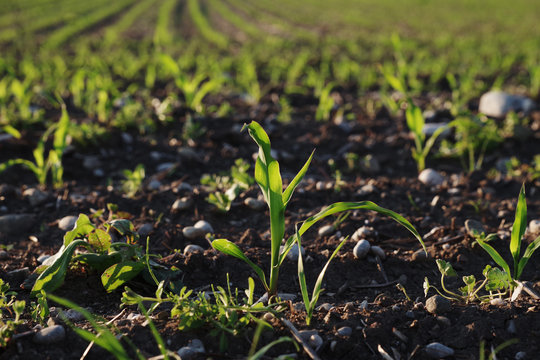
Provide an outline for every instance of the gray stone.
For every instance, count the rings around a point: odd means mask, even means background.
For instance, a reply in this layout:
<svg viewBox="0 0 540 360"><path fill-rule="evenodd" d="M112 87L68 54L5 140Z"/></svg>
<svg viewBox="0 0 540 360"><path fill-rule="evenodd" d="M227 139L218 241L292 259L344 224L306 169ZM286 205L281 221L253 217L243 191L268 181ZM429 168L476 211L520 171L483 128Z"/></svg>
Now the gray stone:
<svg viewBox="0 0 540 360"><path fill-rule="evenodd" d="M139 227L138 231L137 231L141 238L145 239L152 233L154 227L152 223L145 223Z"/></svg>
<svg viewBox="0 0 540 360"><path fill-rule="evenodd" d="M319 236L323 237L332 235L335 231L336 230L334 226L332 225L324 225L326 226L322 226L318 231Z"/></svg>
<svg viewBox="0 0 540 360"><path fill-rule="evenodd" d="M437 314L437 315L445 313L451 310L451 304L449 300L439 295L434 295L427 299L426 302L425 307L427 311L433 314Z"/></svg>
<svg viewBox="0 0 540 360"><path fill-rule="evenodd" d="M198 220L194 225L194 227L202 230L206 233L214 233L213 227L208 222L203 220Z"/></svg>
<svg viewBox="0 0 540 360"><path fill-rule="evenodd" d="M428 168L426 169L425 169L418 175L418 179L424 184L430 186L438 186L442 185L444 181L444 177L436 171L432 169Z"/></svg>
<svg viewBox="0 0 540 360"><path fill-rule="evenodd" d="M41 330L34 335L33 340L35 343L47 345L47 344L51 344L59 342L65 339L65 328L61 325L54 325L49 327L48 327Z"/></svg>
<svg viewBox="0 0 540 360"><path fill-rule="evenodd" d="M178 350L177 354L179 355L182 360L187 360L192 359L197 357L197 354L206 352L205 351L204 344L198 339L194 339L189 342L188 346L182 347L182 348Z"/></svg>
<svg viewBox="0 0 540 360"><path fill-rule="evenodd" d="M160 189L162 185L162 184L159 180L155 179L153 179L148 183L147 188L148 190L152 191L156 191Z"/></svg>
<svg viewBox="0 0 540 360"><path fill-rule="evenodd" d="M179 184L176 189L177 192L192 192L193 190L193 188L189 183L183 182Z"/></svg>
<svg viewBox="0 0 540 360"><path fill-rule="evenodd" d="M162 163L157 166L156 168L156 172L165 172L170 170L174 168L176 165L175 163L167 162L166 163Z"/></svg>
<svg viewBox="0 0 540 360"><path fill-rule="evenodd" d="M368 240L360 240L358 242L353 249L353 253L354 257L358 259L362 259L366 257L370 250L371 246Z"/></svg>
<svg viewBox="0 0 540 360"><path fill-rule="evenodd" d="M377 256L382 260L384 260L386 257L386 255L384 251L381 247L377 246L371 246L370 250L373 255Z"/></svg>
<svg viewBox="0 0 540 360"><path fill-rule="evenodd" d="M201 246L193 244L188 244L184 249L183 254L186 255L190 253L197 252L204 252L204 250Z"/></svg>
<svg viewBox="0 0 540 360"><path fill-rule="evenodd" d="M73 230L74 227L78 218L77 216L69 215L70 216L66 216L59 220L58 225L59 228L64 231L69 231Z"/></svg>
<svg viewBox="0 0 540 360"><path fill-rule="evenodd" d="M23 193L23 197L27 198L31 206L37 206L43 203L48 199L49 195L49 194L40 190L36 188L28 188L30 189L26 189Z"/></svg>
<svg viewBox="0 0 540 360"><path fill-rule="evenodd" d="M334 308L330 303L324 303L320 305L316 308L316 311L325 311L327 312Z"/></svg>
<svg viewBox="0 0 540 360"><path fill-rule="evenodd" d="M337 330L337 334L340 336L348 337L352 335L352 328L347 326L343 326L345 327L342 327Z"/></svg>
<svg viewBox="0 0 540 360"><path fill-rule="evenodd" d="M521 96L508 94L508 93L500 91L489 91L481 96L479 103L479 112L492 117L503 118L510 112L522 112L526 114L533 110L535 105L531 99Z"/></svg>
<svg viewBox="0 0 540 360"><path fill-rule="evenodd" d="M507 327L507 331L511 334L515 334L517 333L517 329L515 323L516 322L512 319L508 321Z"/></svg>
<svg viewBox="0 0 540 360"><path fill-rule="evenodd" d="M478 221L471 219L469 219L465 221L465 227L467 232L471 237L475 237L481 235L482 233L486 234L486 231L482 223Z"/></svg>
<svg viewBox="0 0 540 360"><path fill-rule="evenodd" d="M192 240L199 239L204 237L206 233L203 229L194 227L195 226L189 226L184 228L183 227L182 233L187 239Z"/></svg>
<svg viewBox="0 0 540 360"><path fill-rule="evenodd" d="M528 230L530 234L537 236L535 235L540 235L540 220L536 219L529 221Z"/></svg>
<svg viewBox="0 0 540 360"><path fill-rule="evenodd" d="M263 201L250 197L249 197L244 200L244 204L249 208L256 211L260 211L264 209L266 207L266 203Z"/></svg>
<svg viewBox="0 0 540 360"><path fill-rule="evenodd" d="M181 198L176 200L173 204L171 208L173 212L183 211L188 209L192 206L193 202L193 200L189 197L183 197Z"/></svg>
<svg viewBox="0 0 540 360"><path fill-rule="evenodd" d="M428 356L438 359L447 357L455 355L454 354L454 350L451 348L436 342L434 342L427 345L426 346L424 350Z"/></svg>
<svg viewBox="0 0 540 360"><path fill-rule="evenodd" d="M514 359L517 360L523 360L527 359L527 353L523 351L520 351L516 353Z"/></svg>
<svg viewBox="0 0 540 360"><path fill-rule="evenodd" d="M85 319L84 315L82 313L77 311L73 309L69 309L63 312L60 312L59 316L62 320L66 319L72 322L76 322Z"/></svg>
<svg viewBox="0 0 540 360"><path fill-rule="evenodd" d="M366 226L362 226L355 231L351 238L354 241L358 241L367 237L373 236L376 235L376 231L371 227Z"/></svg>
<svg viewBox="0 0 540 360"><path fill-rule="evenodd" d="M295 243L290 249L286 256L287 259L293 261L297 261L298 259L298 253L299 249L298 244ZM302 249L302 253L303 257L305 255L305 251L303 247ZM285 246L280 246L280 252L283 251L284 247Z"/></svg>
<svg viewBox="0 0 540 360"><path fill-rule="evenodd" d="M357 192L357 195L361 196L365 196L373 193L378 189L372 184L365 184L367 185L363 185Z"/></svg>
<svg viewBox="0 0 540 360"><path fill-rule="evenodd" d="M1 250L0 251L0 260L5 260L9 258L9 253L7 251Z"/></svg>
<svg viewBox="0 0 540 360"><path fill-rule="evenodd" d="M300 336L306 343L307 341L308 345L316 351L322 346L323 342L322 336L318 335L318 334L316 330L302 330L298 332Z"/></svg>

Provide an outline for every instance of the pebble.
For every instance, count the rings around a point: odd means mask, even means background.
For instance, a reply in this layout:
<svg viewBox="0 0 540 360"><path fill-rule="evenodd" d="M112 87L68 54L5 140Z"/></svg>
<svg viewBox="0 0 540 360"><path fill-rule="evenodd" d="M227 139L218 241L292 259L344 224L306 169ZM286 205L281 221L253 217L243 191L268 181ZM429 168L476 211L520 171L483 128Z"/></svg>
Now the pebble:
<svg viewBox="0 0 540 360"><path fill-rule="evenodd" d="M369 304L367 300L364 300L360 303L359 308L362 310L367 310Z"/></svg>
<svg viewBox="0 0 540 360"><path fill-rule="evenodd" d="M425 306L427 311L433 314L442 314L449 311L451 308L451 304L449 300L439 295L434 295L427 299L426 302Z"/></svg>
<svg viewBox="0 0 540 360"><path fill-rule="evenodd" d="M405 312L405 317L409 318L410 319L414 319L416 316L414 312L415 311L409 310Z"/></svg>
<svg viewBox="0 0 540 360"><path fill-rule="evenodd" d="M148 183L147 188L148 190L152 191L156 191L160 189L162 185L162 184L159 180L155 179L153 179Z"/></svg>
<svg viewBox="0 0 540 360"><path fill-rule="evenodd" d="M377 246L371 246L370 250L371 252L374 256L378 256L381 260L385 260L386 256L385 252L384 251L381 247Z"/></svg>
<svg viewBox="0 0 540 360"><path fill-rule="evenodd" d="M516 322L512 319L508 321L507 330L510 334L515 334L517 333L517 329L515 323Z"/></svg>
<svg viewBox="0 0 540 360"><path fill-rule="evenodd" d="M178 153L181 159L187 161L201 161L201 157L192 149L187 147L183 147L178 149Z"/></svg>
<svg viewBox="0 0 540 360"><path fill-rule="evenodd" d="M514 359L517 360L525 360L527 357L527 353L523 351L520 351L516 353Z"/></svg>
<svg viewBox="0 0 540 360"><path fill-rule="evenodd" d="M260 211L264 209L266 207L266 203L263 201L250 197L249 197L244 200L244 205L245 205L249 208L256 211Z"/></svg>
<svg viewBox="0 0 540 360"><path fill-rule="evenodd" d="M183 254L186 255L190 253L197 252L204 252L204 250L201 246L193 244L188 244L184 249Z"/></svg>
<svg viewBox="0 0 540 360"><path fill-rule="evenodd" d="M534 107L534 103L531 99L521 96L508 94L508 93L500 91L489 91L481 96L479 103L479 107L478 111L488 116L499 118L504 118L510 111L529 113Z"/></svg>
<svg viewBox="0 0 540 360"><path fill-rule="evenodd" d="M198 239L204 237L206 233L203 229L194 227L195 226L188 226L184 228L183 227L182 233L187 239L192 240Z"/></svg>
<svg viewBox="0 0 540 360"><path fill-rule="evenodd" d="M427 355L433 358L443 358L451 356L455 355L454 354L454 350L451 348L439 343L435 342L426 345L425 349L424 349Z"/></svg>
<svg viewBox="0 0 540 360"><path fill-rule="evenodd" d="M318 231L319 236L323 237L332 235L336 230L334 226L332 225L324 225L326 226L322 226Z"/></svg>
<svg viewBox="0 0 540 360"><path fill-rule="evenodd" d="M348 337L352 335L352 328L347 326L346 326L339 328L337 331L337 333L339 336Z"/></svg>
<svg viewBox="0 0 540 360"><path fill-rule="evenodd" d="M193 188L189 183L183 182L176 187L176 191L179 192L192 192L193 190Z"/></svg>
<svg viewBox="0 0 540 360"><path fill-rule="evenodd" d="M167 162L166 163L162 163L157 166L156 168L156 172L163 172L168 171L174 168L176 165L175 163Z"/></svg>
<svg viewBox="0 0 540 360"><path fill-rule="evenodd" d="M33 225L35 219L33 215L27 214L9 214L7 215L0 216L0 233L11 234L18 234L22 233L28 229Z"/></svg>
<svg viewBox="0 0 540 360"><path fill-rule="evenodd" d="M214 233L213 227L207 221L203 220L198 220L194 225L194 227L202 230L206 233Z"/></svg>
<svg viewBox="0 0 540 360"><path fill-rule="evenodd" d="M61 319L66 319L72 322L76 322L85 319L84 315L80 312L77 311L73 309L69 309L59 314Z"/></svg>
<svg viewBox="0 0 540 360"><path fill-rule="evenodd" d="M87 156L83 158L83 167L88 170L92 170L101 166L101 161L100 161L98 156Z"/></svg>
<svg viewBox="0 0 540 360"><path fill-rule="evenodd" d="M31 206L35 206L39 205L43 203L48 199L49 195L49 194L40 190L36 188L28 188L22 193L23 197L28 198L28 200Z"/></svg>
<svg viewBox="0 0 540 360"><path fill-rule="evenodd" d="M451 320L448 318L444 316L437 316L436 318L437 322L447 327L450 327L451 325Z"/></svg>
<svg viewBox="0 0 540 360"><path fill-rule="evenodd" d="M319 311L325 311L327 312L334 308L330 303L324 303L319 306L318 306L316 310Z"/></svg>
<svg viewBox="0 0 540 360"><path fill-rule="evenodd" d="M540 235L540 220L536 219L530 221L528 227L528 231L533 235Z"/></svg>
<svg viewBox="0 0 540 360"><path fill-rule="evenodd" d="M302 339L308 343L308 345L316 351L322 346L323 342L323 340L321 336L319 336L316 330L302 330L298 332L300 333L299 334Z"/></svg>
<svg viewBox="0 0 540 360"><path fill-rule="evenodd" d="M482 223L476 220L470 219L469 219L465 221L465 227L467 232L471 237L475 237L483 233L484 233L485 235L486 231Z"/></svg>
<svg viewBox="0 0 540 360"><path fill-rule="evenodd" d="M495 298L491 300L490 299L490 304L496 306L501 306L505 305L506 302L501 298Z"/></svg>
<svg viewBox="0 0 540 360"><path fill-rule="evenodd" d="M362 259L365 258L370 250L371 246L368 240L359 240L353 249L353 253L354 257L358 259Z"/></svg>
<svg viewBox="0 0 540 360"><path fill-rule="evenodd" d="M412 254L412 261L418 262L422 262L427 260L428 259L428 255L423 249L419 249Z"/></svg>
<svg viewBox="0 0 540 360"><path fill-rule="evenodd" d="M360 189L358 189L356 193L360 196L365 196L373 193L378 189L372 184L365 184L367 185L363 185Z"/></svg>
<svg viewBox="0 0 540 360"><path fill-rule="evenodd" d="M189 209L192 205L193 204L193 200L189 197L183 197L181 198L176 200L171 207L171 211L176 212L181 211Z"/></svg>
<svg viewBox="0 0 540 360"><path fill-rule="evenodd" d="M65 336L65 328L61 325L54 325L49 327L48 327L41 330L34 335L33 340L35 343L48 345L49 344L56 343L64 340Z"/></svg>
<svg viewBox="0 0 540 360"><path fill-rule="evenodd" d="M9 255L7 251L1 250L0 251L0 260L5 260L9 258Z"/></svg>
<svg viewBox="0 0 540 360"><path fill-rule="evenodd" d="M376 235L376 231L371 227L365 226L361 226L363 227L358 228L351 237L353 241L357 241L363 239L367 237Z"/></svg>
<svg viewBox="0 0 540 360"><path fill-rule="evenodd" d="M140 236L141 237L145 239L147 237L152 233L154 227L152 223L146 223L142 225L141 225L137 231Z"/></svg>
<svg viewBox="0 0 540 360"><path fill-rule="evenodd" d="M422 171L418 176L419 181L426 185L431 186L437 186L442 185L444 181L444 177L436 171L432 169L428 168Z"/></svg>
<svg viewBox="0 0 540 360"><path fill-rule="evenodd" d="M198 339L194 339L189 342L188 346L185 346L181 348L177 351L177 353L180 357L182 360L186 360L193 359L197 357L197 354L206 352L205 351L204 344Z"/></svg>
<svg viewBox="0 0 540 360"><path fill-rule="evenodd" d="M298 244L295 243L291 248L285 257L289 260L293 261L297 261L298 259ZM303 248L302 248L302 254L304 257L305 253L305 249ZM284 247L285 246L280 246L280 252L283 251Z"/></svg>
<svg viewBox="0 0 540 360"><path fill-rule="evenodd" d="M66 216L59 220L58 225L59 228L64 231L69 231L73 230L77 220L77 216L69 215L70 216Z"/></svg>
<svg viewBox="0 0 540 360"><path fill-rule="evenodd" d="M130 145L128 144L132 144L134 140L132 136L128 133L125 133L125 132L121 134L121 137L124 143Z"/></svg>

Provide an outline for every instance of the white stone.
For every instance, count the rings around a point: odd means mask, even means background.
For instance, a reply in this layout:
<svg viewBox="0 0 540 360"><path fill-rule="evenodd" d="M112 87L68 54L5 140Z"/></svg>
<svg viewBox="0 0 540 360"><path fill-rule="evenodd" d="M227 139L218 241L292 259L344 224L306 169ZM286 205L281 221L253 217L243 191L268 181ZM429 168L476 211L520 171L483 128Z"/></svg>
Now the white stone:
<svg viewBox="0 0 540 360"><path fill-rule="evenodd" d="M378 189L372 184L365 184L367 185L363 185L357 192L357 193L359 196L363 196L368 195L373 193Z"/></svg>
<svg viewBox="0 0 540 360"><path fill-rule="evenodd" d="M204 237L206 233L203 229L194 227L195 226L189 226L184 228L183 227L182 233L187 239L192 240L199 239Z"/></svg>
<svg viewBox="0 0 540 360"><path fill-rule="evenodd" d="M452 356L454 355L454 351L453 349L439 343L435 342L429 344L425 346L425 351L427 355L433 358L438 358L436 359Z"/></svg>
<svg viewBox="0 0 540 360"><path fill-rule="evenodd" d="M490 304L496 306L502 306L506 304L506 302L501 298L495 298L491 300L490 299Z"/></svg>
<svg viewBox="0 0 540 360"><path fill-rule="evenodd" d="M66 216L59 220L58 225L59 228L64 231L72 231L76 223L78 217L70 215L71 216Z"/></svg>
<svg viewBox="0 0 540 360"><path fill-rule="evenodd" d="M425 169L419 174L418 179L424 184L430 186L437 186L441 185L444 181L444 177L436 171L432 169L428 168L426 169Z"/></svg>
<svg viewBox="0 0 540 360"><path fill-rule="evenodd" d="M46 201L49 195L47 193L35 188L29 188L24 191L22 195L24 196L22 197L28 198L28 202L29 201L31 206L36 206L41 204Z"/></svg>
<svg viewBox="0 0 540 360"><path fill-rule="evenodd" d="M0 216L0 233L11 234L19 234L28 231L33 224L35 220L34 215L26 214L9 214Z"/></svg>
<svg viewBox="0 0 540 360"><path fill-rule="evenodd" d="M193 204L193 200L189 197L183 197L181 198L176 200L173 204L171 208L173 212L181 211L189 209L192 205Z"/></svg>
<svg viewBox="0 0 540 360"><path fill-rule="evenodd" d="M521 96L508 94L508 93L500 91L491 91L482 95L479 102L479 112L492 117L501 118L505 117L510 111L528 113L534 108L535 104L531 99Z"/></svg>
<svg viewBox="0 0 540 360"><path fill-rule="evenodd" d="M190 253L199 252L204 252L204 250L201 246L193 244L188 244L184 249L183 254L186 255Z"/></svg>
<svg viewBox="0 0 540 360"><path fill-rule="evenodd" d="M322 226L318 231L319 236L323 237L332 235L335 231L336 230L334 226L332 225L324 225L326 226Z"/></svg>
<svg viewBox="0 0 540 360"><path fill-rule="evenodd" d="M362 259L366 257L366 256L370 250L371 246L368 240L360 240L358 242L353 249L353 253L354 257L358 259Z"/></svg>
<svg viewBox="0 0 540 360"><path fill-rule="evenodd" d="M371 227L365 226L361 226L363 227L358 228L352 236L351 239L354 241L358 241L367 237L371 236L376 235L376 234L375 230Z"/></svg>
<svg viewBox="0 0 540 360"><path fill-rule="evenodd" d="M528 231L533 235L540 235L540 220L536 219L530 221L528 227Z"/></svg>
<svg viewBox="0 0 540 360"><path fill-rule="evenodd" d="M202 220L198 220L194 225L195 228L202 229L205 233L214 233L214 231L212 227L209 222Z"/></svg>
<svg viewBox="0 0 540 360"><path fill-rule="evenodd" d="M262 210L266 207L266 203L263 201L250 197L249 197L244 200L244 204L249 208L253 210L258 211Z"/></svg>

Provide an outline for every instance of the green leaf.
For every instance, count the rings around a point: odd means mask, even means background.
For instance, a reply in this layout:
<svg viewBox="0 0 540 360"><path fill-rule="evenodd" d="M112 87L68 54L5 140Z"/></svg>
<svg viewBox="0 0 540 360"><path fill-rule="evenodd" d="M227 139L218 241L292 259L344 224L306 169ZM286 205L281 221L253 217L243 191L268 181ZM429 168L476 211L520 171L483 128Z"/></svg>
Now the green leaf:
<svg viewBox="0 0 540 360"><path fill-rule="evenodd" d="M314 154L314 150L304 165L291 182L285 190L282 195L282 198L283 206L287 206L291 198L294 191L305 175L309 167L311 161Z"/></svg>
<svg viewBox="0 0 540 360"><path fill-rule="evenodd" d="M261 268L252 262L241 250L237 245L226 239L215 239L211 244L213 248L223 253L237 258L247 263L255 272L258 275L266 289L268 289L264 273Z"/></svg>
<svg viewBox="0 0 540 360"><path fill-rule="evenodd" d="M516 280L520 280L519 279L525 266L533 254L540 246L540 236L533 241L533 242L528 245L523 256L520 260L517 267L517 271Z"/></svg>
<svg viewBox="0 0 540 360"><path fill-rule="evenodd" d="M480 238L476 238L476 240L479 244L491 257L495 262L497 264L504 270L509 278L510 281L512 281L511 274L509 266L496 250L490 245L484 241Z"/></svg>
<svg viewBox="0 0 540 360"><path fill-rule="evenodd" d="M510 284L508 280L510 275L498 268L487 268L487 266L483 273L488 280L486 287L486 291L495 291L508 288Z"/></svg>
<svg viewBox="0 0 540 360"><path fill-rule="evenodd" d="M409 102L409 105L406 110L406 119L409 129L421 139L423 140L425 136L423 132L424 125L425 123L421 109L415 105L411 102Z"/></svg>
<svg viewBox="0 0 540 360"><path fill-rule="evenodd" d="M62 250L61 255L48 267L43 271L37 279L31 291L31 295L35 296L43 290L48 293L52 292L62 285L72 256L77 246L85 246L88 244L83 240L74 240Z"/></svg>
<svg viewBox="0 0 540 360"><path fill-rule="evenodd" d="M136 276L145 268L145 264L141 262L130 261L126 261L121 263L115 264L108 268L101 276L101 280L104 287L107 292L111 292L128 281L132 279Z"/></svg>
<svg viewBox="0 0 540 360"><path fill-rule="evenodd" d="M519 263L520 254L521 242L527 226L526 217L527 219L527 209L525 195L525 188L523 184L518 197L518 202L516 207L515 220L512 229L510 246L510 250L514 260L514 276L517 280L518 276L518 266L515 265Z"/></svg>
<svg viewBox="0 0 540 360"><path fill-rule="evenodd" d="M319 221L328 216L340 212L359 209L371 210L387 216L399 223L412 233L421 244L424 250L427 252L422 238L412 224L402 216L388 209L381 207L370 201L364 201L360 202L341 202L335 203L325 208L315 215L309 218L303 222L297 234L301 236L312 226Z"/></svg>
<svg viewBox="0 0 540 360"><path fill-rule="evenodd" d="M109 225L118 231L122 236L129 235L133 234L135 231L134 227L131 221L130 221L126 219L116 219L109 222Z"/></svg>
<svg viewBox="0 0 540 360"><path fill-rule="evenodd" d="M111 243L111 238L110 234L105 231L101 229L96 229L88 235L88 241L90 245L99 252L103 252L107 251L110 247Z"/></svg>
<svg viewBox="0 0 540 360"><path fill-rule="evenodd" d="M71 242L78 238L84 238L88 236L96 227L91 223L89 217L84 214L80 214L76 222L75 226L73 230L67 232L64 236L64 246L68 246Z"/></svg>
<svg viewBox="0 0 540 360"><path fill-rule="evenodd" d="M457 274L453 268L450 263L440 259L436 259L436 263L441 274L444 276L452 277L457 276Z"/></svg>
<svg viewBox="0 0 540 360"><path fill-rule="evenodd" d="M476 282L476 279L474 275L470 275L466 276L462 276L464 277L462 279L466 286L462 288L461 289L463 294L467 295L468 294L472 294L474 291L475 286Z"/></svg>

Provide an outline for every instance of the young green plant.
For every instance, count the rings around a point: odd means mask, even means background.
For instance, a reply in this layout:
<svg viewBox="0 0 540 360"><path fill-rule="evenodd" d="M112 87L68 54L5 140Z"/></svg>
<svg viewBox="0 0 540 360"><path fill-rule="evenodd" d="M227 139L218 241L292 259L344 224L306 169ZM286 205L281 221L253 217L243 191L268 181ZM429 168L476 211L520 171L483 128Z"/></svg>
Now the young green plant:
<svg viewBox="0 0 540 360"><path fill-rule="evenodd" d="M330 215L346 211L360 209L373 210L388 216L408 229L419 241L425 249L422 239L414 227L402 216L390 210L381 207L369 201L357 202L344 202L334 203L303 222L297 233L289 238L280 252L280 246L284 238L285 228L285 210L296 188L306 173L313 156L313 152L306 162L284 191L278 162L272 157L269 136L257 122L253 121L244 127L259 147L259 151L255 166L255 179L263 193L264 197L269 209L271 241L271 261L269 282L266 281L266 277L263 270L246 256L237 245L226 239L217 239L212 242L212 246L217 250L240 259L247 263L255 272L260 279L270 298L277 295L277 290L279 270L287 254L299 237L303 235L309 228L322 219Z"/></svg>

